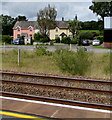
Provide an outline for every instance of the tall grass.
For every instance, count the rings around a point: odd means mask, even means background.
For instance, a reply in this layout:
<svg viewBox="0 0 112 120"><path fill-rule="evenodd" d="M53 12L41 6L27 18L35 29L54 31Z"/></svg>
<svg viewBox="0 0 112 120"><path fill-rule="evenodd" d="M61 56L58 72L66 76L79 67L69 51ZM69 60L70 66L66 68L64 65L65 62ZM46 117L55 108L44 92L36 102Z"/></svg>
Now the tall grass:
<svg viewBox="0 0 112 120"><path fill-rule="evenodd" d="M39 73L59 75L64 75L81 76L97 78L110 78L111 66L110 68L111 63L110 58L110 54L108 53L103 54L87 52L87 51L80 50L76 52L70 51L66 49L62 49L56 50L56 52L55 53L49 52L45 50L39 48L34 51L25 51L21 50L20 62L20 66L18 66L17 61L18 54L17 49L9 51L5 51L5 53L2 53L2 60L0 60L0 63L2 63L2 68L3 70L7 70L23 72L30 72Z"/></svg>

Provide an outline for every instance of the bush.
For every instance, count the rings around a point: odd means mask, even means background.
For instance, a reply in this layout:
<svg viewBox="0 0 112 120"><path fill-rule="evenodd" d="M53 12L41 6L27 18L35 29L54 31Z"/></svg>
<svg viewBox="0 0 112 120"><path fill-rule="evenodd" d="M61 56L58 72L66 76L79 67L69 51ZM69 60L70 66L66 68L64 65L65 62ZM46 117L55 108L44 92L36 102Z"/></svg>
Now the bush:
<svg viewBox="0 0 112 120"><path fill-rule="evenodd" d="M45 55L50 56L52 55L52 52L47 51L46 48L41 47L37 47L39 48L36 48L36 54L37 56L41 56Z"/></svg>
<svg viewBox="0 0 112 120"><path fill-rule="evenodd" d="M39 42L42 37L43 39L43 36L39 33L35 33L34 36L34 40L35 42Z"/></svg>
<svg viewBox="0 0 112 120"><path fill-rule="evenodd" d="M94 36L95 35L90 32L83 32L79 34L79 39L88 39L92 40Z"/></svg>
<svg viewBox="0 0 112 120"><path fill-rule="evenodd" d="M78 39L77 38L73 38L71 41L71 44L77 44L78 43Z"/></svg>
<svg viewBox="0 0 112 120"><path fill-rule="evenodd" d="M11 44L12 38L11 36L7 35L2 35L2 42L4 42L10 44Z"/></svg>
<svg viewBox="0 0 112 120"><path fill-rule="evenodd" d="M40 42L45 43L50 41L50 39L48 37L44 37L40 39Z"/></svg>
<svg viewBox="0 0 112 120"><path fill-rule="evenodd" d="M60 38L58 37L54 39L56 40L55 41L56 43L60 43Z"/></svg>
<svg viewBox="0 0 112 120"><path fill-rule="evenodd" d="M61 41L62 43L69 44L71 43L71 41L70 37L63 37Z"/></svg>
<svg viewBox="0 0 112 120"><path fill-rule="evenodd" d="M102 36L97 36L97 39L100 40L100 44L102 44L104 40L104 37Z"/></svg>
<svg viewBox="0 0 112 120"><path fill-rule="evenodd" d="M58 49L60 50L56 50L55 60L58 66L63 72L67 72L72 74L73 75L85 75L85 73L89 70L90 66L90 62L88 58L89 58L89 57L88 53L81 49L76 52L76 53L72 51L70 51L66 49Z"/></svg>

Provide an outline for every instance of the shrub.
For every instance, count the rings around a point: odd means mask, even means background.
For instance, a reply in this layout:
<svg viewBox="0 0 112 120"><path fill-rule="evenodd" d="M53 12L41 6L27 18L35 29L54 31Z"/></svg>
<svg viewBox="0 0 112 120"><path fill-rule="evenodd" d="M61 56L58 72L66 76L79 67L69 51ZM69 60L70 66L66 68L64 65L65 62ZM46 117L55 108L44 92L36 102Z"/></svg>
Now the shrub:
<svg viewBox="0 0 112 120"><path fill-rule="evenodd" d="M72 51L70 51L66 49L60 49L56 51L55 60L58 66L63 72L67 72L72 74L73 75L85 75L85 73L89 70L90 64L89 57L88 53L81 49L76 52L76 53Z"/></svg>
<svg viewBox="0 0 112 120"><path fill-rule="evenodd" d="M3 42L11 44L12 38L11 36L7 35L2 35L2 42Z"/></svg>
<svg viewBox="0 0 112 120"><path fill-rule="evenodd" d="M94 36L95 35L90 32L81 32L79 35L79 39L93 39Z"/></svg>
<svg viewBox="0 0 112 120"><path fill-rule="evenodd" d="M34 40L35 42L39 42L42 37L43 39L43 36L39 33L35 33L34 36Z"/></svg>
<svg viewBox="0 0 112 120"><path fill-rule="evenodd" d="M104 40L104 37L102 36L97 36L97 39L100 40L100 44L102 44Z"/></svg>
<svg viewBox="0 0 112 120"><path fill-rule="evenodd" d="M78 43L78 39L77 38L73 38L71 41L71 44L77 44Z"/></svg>
<svg viewBox="0 0 112 120"><path fill-rule="evenodd" d="M69 44L71 43L71 41L70 37L63 37L61 41L62 43Z"/></svg>
<svg viewBox="0 0 112 120"><path fill-rule="evenodd" d="M50 56L52 55L52 52L47 51L46 48L41 47L37 47L39 48L36 48L36 52L35 52L37 56L41 56L45 55Z"/></svg>
<svg viewBox="0 0 112 120"><path fill-rule="evenodd" d="M56 43L60 43L60 38L58 37L54 39L56 40L55 41Z"/></svg>
<svg viewBox="0 0 112 120"><path fill-rule="evenodd" d="M44 37L40 39L40 42L45 43L45 42L49 42L51 40L47 37Z"/></svg>

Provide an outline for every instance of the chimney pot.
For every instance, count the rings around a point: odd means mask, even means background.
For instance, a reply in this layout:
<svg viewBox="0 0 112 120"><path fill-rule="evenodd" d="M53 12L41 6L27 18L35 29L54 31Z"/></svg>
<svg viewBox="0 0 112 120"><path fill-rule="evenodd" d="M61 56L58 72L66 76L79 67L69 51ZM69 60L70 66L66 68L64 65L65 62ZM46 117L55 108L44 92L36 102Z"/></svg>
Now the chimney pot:
<svg viewBox="0 0 112 120"><path fill-rule="evenodd" d="M62 21L64 21L64 17L62 17Z"/></svg>

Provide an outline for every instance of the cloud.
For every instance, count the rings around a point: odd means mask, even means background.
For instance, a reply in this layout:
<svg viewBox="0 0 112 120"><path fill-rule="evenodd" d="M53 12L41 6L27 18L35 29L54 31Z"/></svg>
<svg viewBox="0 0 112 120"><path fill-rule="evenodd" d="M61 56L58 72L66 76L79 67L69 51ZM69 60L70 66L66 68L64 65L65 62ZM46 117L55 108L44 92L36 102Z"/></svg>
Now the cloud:
<svg viewBox="0 0 112 120"><path fill-rule="evenodd" d="M65 20L73 19L76 14L78 15L78 19L82 21L93 20L97 20L97 16L96 16L92 13L93 12L89 10L89 6L91 5L91 2L3 2L2 5L2 13L5 14L9 15L15 18L16 17L19 15L23 15L27 17L30 20L36 20L37 18L37 12L41 9L42 9L50 4L51 6L55 6L55 7L57 11L57 20L61 20L62 16L63 18L64 16Z"/></svg>

